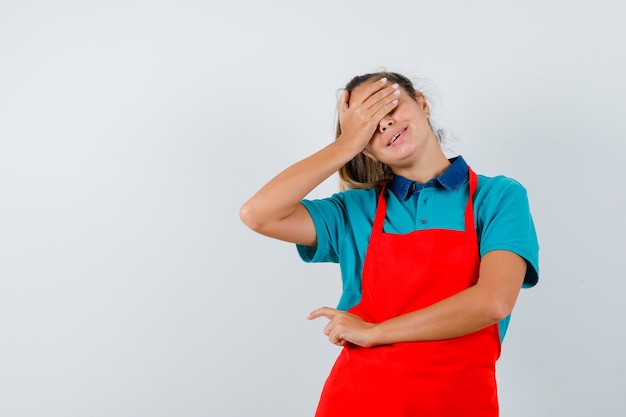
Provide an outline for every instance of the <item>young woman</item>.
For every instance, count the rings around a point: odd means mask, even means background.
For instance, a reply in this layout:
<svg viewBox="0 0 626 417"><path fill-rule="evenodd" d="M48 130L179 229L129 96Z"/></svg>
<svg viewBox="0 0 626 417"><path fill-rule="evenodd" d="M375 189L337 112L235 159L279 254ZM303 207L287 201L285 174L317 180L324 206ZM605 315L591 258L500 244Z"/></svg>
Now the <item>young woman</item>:
<svg viewBox="0 0 626 417"><path fill-rule="evenodd" d="M394 73L376 73L355 77L346 87L338 103L339 120L336 140L316 153L284 170L256 193L241 209L242 222L261 234L298 244L299 255L307 262L340 262L344 290L337 309L326 307L311 312L310 319L324 317L330 320L324 331L331 343L344 346L325 384L316 416L323 417L498 416L495 365L511 312L521 287L535 285L538 278L538 245L524 187L510 178L477 176L460 156L447 160L429 121L430 108L426 99L405 76ZM322 200L303 200L308 193L338 170L347 190Z"/></svg>

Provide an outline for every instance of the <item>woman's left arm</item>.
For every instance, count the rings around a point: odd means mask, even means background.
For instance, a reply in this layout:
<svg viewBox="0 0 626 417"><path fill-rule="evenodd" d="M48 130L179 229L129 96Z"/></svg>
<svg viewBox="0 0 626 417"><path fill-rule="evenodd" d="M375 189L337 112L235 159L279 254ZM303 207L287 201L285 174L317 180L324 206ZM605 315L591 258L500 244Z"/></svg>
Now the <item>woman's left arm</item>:
<svg viewBox="0 0 626 417"><path fill-rule="evenodd" d="M331 343L340 345L347 341L357 345L366 347L403 342L438 340L448 339L465 335L481 329L497 322L510 314L514 306L525 276L527 265L525 260L515 253L504 250L495 250L484 255L481 261L478 282L473 286L450 297L420 310L402 315L378 324L366 322L356 315L327 307L320 308L309 315L309 320L324 316L330 320L324 331Z"/></svg>

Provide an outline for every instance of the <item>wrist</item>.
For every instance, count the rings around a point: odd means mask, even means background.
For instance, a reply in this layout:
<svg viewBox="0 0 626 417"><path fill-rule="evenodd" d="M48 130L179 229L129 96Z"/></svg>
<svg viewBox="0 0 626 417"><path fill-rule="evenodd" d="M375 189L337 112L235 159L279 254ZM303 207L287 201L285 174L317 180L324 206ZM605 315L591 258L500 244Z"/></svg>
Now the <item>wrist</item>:
<svg viewBox="0 0 626 417"><path fill-rule="evenodd" d="M351 159L358 154L364 150L365 146L360 144L352 138L346 136L342 134L332 143L339 148L351 155L350 158Z"/></svg>
<svg viewBox="0 0 626 417"><path fill-rule="evenodd" d="M373 347L386 344L388 343L385 340L385 332L384 328L383 323L372 323L372 327L370 328L369 347Z"/></svg>

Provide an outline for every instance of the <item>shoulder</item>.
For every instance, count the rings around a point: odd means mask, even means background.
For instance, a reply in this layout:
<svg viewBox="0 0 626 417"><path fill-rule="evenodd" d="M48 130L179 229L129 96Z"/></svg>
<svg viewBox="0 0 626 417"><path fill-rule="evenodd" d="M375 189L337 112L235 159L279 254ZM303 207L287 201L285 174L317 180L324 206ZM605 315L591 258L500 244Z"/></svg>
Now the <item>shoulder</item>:
<svg viewBox="0 0 626 417"><path fill-rule="evenodd" d="M490 177L482 175L478 175L478 180L476 192L479 193L484 193L485 195L489 195L505 193L519 193L526 194L526 189L521 183L514 179L503 175L501 175Z"/></svg>
<svg viewBox="0 0 626 417"><path fill-rule="evenodd" d="M311 200L303 200L302 203L311 214L315 221L330 217L343 217L347 221L360 213L369 213L376 205L378 192L374 189L358 189L356 190L350 190L336 193L326 198Z"/></svg>
<svg viewBox="0 0 626 417"><path fill-rule="evenodd" d="M342 194L343 196L343 200L346 205L357 207L366 207L371 205L376 204L380 190L376 189L355 189L353 190L348 190L342 193L335 194L335 195Z"/></svg>
<svg viewBox="0 0 626 417"><path fill-rule="evenodd" d="M490 177L479 175L476 191L474 197L474 201L477 209L490 209L494 210L508 206L517 206L518 208L527 207L527 190L521 183L514 179L502 175Z"/></svg>
<svg viewBox="0 0 626 417"><path fill-rule="evenodd" d="M530 209L528 201L527 192L524 186L514 179L500 175L493 177L479 176L477 187L474 197L474 208L479 226L487 226L492 223L495 218L502 219L507 219L508 222L525 221L530 217Z"/></svg>

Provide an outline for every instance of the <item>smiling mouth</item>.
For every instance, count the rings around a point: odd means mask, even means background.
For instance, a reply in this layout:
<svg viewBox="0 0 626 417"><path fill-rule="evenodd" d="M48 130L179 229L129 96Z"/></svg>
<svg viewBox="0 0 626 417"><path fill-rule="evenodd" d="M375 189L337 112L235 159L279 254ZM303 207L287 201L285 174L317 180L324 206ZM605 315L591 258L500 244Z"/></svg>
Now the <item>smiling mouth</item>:
<svg viewBox="0 0 626 417"><path fill-rule="evenodd" d="M390 146L399 138L401 134L405 132L405 129L404 129L400 131L393 136L388 146Z"/></svg>

